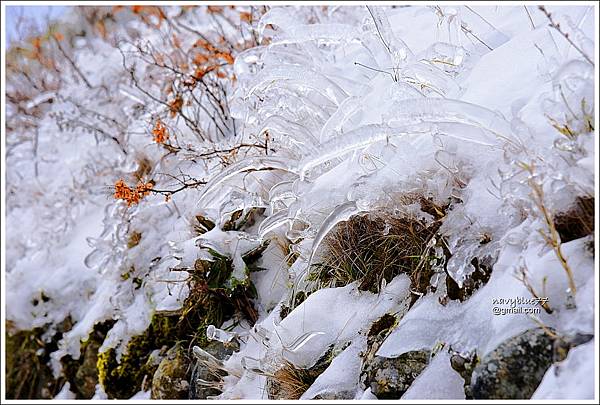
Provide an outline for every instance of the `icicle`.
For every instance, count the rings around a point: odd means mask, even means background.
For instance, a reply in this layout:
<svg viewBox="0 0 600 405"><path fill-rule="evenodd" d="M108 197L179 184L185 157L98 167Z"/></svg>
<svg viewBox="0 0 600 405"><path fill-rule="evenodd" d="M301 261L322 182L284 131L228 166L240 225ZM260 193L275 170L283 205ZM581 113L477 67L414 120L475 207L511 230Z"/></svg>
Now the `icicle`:
<svg viewBox="0 0 600 405"><path fill-rule="evenodd" d="M290 159L266 156L259 156L255 157L250 157L230 166L211 179L204 187L197 202L196 206L201 205L204 203L203 199L217 187L227 180L235 176L240 173L248 171L255 171L269 169L277 169L291 172L295 172L297 170L290 164L289 160Z"/></svg>
<svg viewBox="0 0 600 405"><path fill-rule="evenodd" d="M192 350L194 355L198 360L203 362L209 365L212 365L218 368L223 368L223 362L218 359L209 353L197 346L194 346Z"/></svg>
<svg viewBox="0 0 600 405"><path fill-rule="evenodd" d="M265 208L269 205L261 198L261 196L255 193L250 193L243 190L235 190L230 193L231 196L229 200L224 202L219 209L219 224L222 225L229 219L234 212L241 210L246 210L250 208Z"/></svg>
<svg viewBox="0 0 600 405"><path fill-rule="evenodd" d="M260 325L256 324L252 329L251 331L251 335L250 336L254 338L256 341L260 343L266 347L270 347L271 346L271 342L272 334L271 332Z"/></svg>
<svg viewBox="0 0 600 405"><path fill-rule="evenodd" d="M288 345L287 345L282 342L282 346L284 350L289 352L294 353L298 351L310 341L314 338L321 335L325 335L325 332L319 331L315 331L313 332L307 332L301 335Z"/></svg>
<svg viewBox="0 0 600 405"><path fill-rule="evenodd" d="M484 128L492 132L501 134L505 137L510 137L512 132L510 124L502 115L481 106L462 101L449 99L427 98L416 98L407 100L397 101L388 109L388 113L383 118L391 125L396 122L400 125L410 124L417 122L457 122Z"/></svg>
<svg viewBox="0 0 600 405"><path fill-rule="evenodd" d="M457 96L460 91L460 87L452 77L450 77L436 66L423 63L411 63L400 70L399 80L402 80L417 86L421 91L427 95L441 96L445 98Z"/></svg>
<svg viewBox="0 0 600 405"><path fill-rule="evenodd" d="M407 45L400 39L396 37L384 12L383 8L368 6L367 7L373 18L378 34L389 52L394 67L397 68L411 59L415 57Z"/></svg>
<svg viewBox="0 0 600 405"><path fill-rule="evenodd" d="M218 328L211 324L207 328L206 335L209 340L214 340L218 341L222 343L229 343L238 336L234 333L228 332Z"/></svg>
<svg viewBox="0 0 600 405"><path fill-rule="evenodd" d="M243 369L251 373L256 374L262 375L264 374L262 362L258 359L248 356L243 356L240 362Z"/></svg>
<svg viewBox="0 0 600 405"><path fill-rule="evenodd" d="M315 137L304 127L280 116L270 116L264 123L263 127L259 132L259 138L266 131L273 132L277 132L283 135L288 135L282 140L288 140L298 147L298 148L302 154L313 153L317 152L317 144L319 143Z"/></svg>
<svg viewBox="0 0 600 405"><path fill-rule="evenodd" d="M270 202L277 199L281 199L296 198L296 194L293 191L293 187L296 180L287 180L278 183L271 187L268 198Z"/></svg>
<svg viewBox="0 0 600 405"><path fill-rule="evenodd" d="M356 203L353 201L349 201L337 206L327 217L326 217L318 231L313 241L310 258L309 259L308 268L310 268L317 250L323 240L330 231L340 222L348 220L353 215L359 212Z"/></svg>
<svg viewBox="0 0 600 405"><path fill-rule="evenodd" d="M363 101L361 97L349 97L340 104L337 110L327 121L323 126L320 133L319 142L322 143L332 138L335 133L341 130L344 123L348 118L352 114L362 107L362 103Z"/></svg>
<svg viewBox="0 0 600 405"><path fill-rule="evenodd" d="M283 27L285 30L282 35L278 37L274 44L285 44L298 43L308 41L317 41L320 43L332 44L343 42L348 42L359 38L360 34L356 27L347 24L331 23L326 24L315 24L295 25Z"/></svg>
<svg viewBox="0 0 600 405"><path fill-rule="evenodd" d="M267 26L270 25L277 26L284 30L288 27L294 26L298 22L296 17L292 15L288 9L284 7L273 7L261 17L257 29L259 35L263 35L263 33Z"/></svg>
<svg viewBox="0 0 600 405"><path fill-rule="evenodd" d="M247 94L249 96L262 89L269 87L273 82L280 81L289 81L296 84L302 88L309 88L323 95L338 106L348 95L344 90L328 78L320 73L311 70L303 66L295 66L289 65L287 66L277 66L261 72L257 75L254 81L254 85L250 88Z"/></svg>
<svg viewBox="0 0 600 405"><path fill-rule="evenodd" d="M346 134L342 137L332 139L321 146L321 148L324 152L319 155L310 157L303 160L300 164L300 175L302 179L305 178L309 170L325 162L344 155L355 150L363 148L377 142L384 141L394 136L410 134L424 134L431 133L431 125L427 124L419 124L395 128L391 128L381 125L371 124L356 129Z"/></svg>
<svg viewBox="0 0 600 405"><path fill-rule="evenodd" d="M291 219L289 218L289 214L287 210L283 210L279 212L270 216L261 223L258 230L258 236L260 239L264 239L268 233L278 228L283 225L290 223Z"/></svg>

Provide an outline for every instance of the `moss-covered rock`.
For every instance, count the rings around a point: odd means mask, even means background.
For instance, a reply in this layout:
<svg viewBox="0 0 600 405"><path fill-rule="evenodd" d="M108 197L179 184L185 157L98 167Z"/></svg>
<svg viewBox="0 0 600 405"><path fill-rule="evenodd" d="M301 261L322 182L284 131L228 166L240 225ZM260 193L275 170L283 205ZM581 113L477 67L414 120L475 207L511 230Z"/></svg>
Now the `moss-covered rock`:
<svg viewBox="0 0 600 405"><path fill-rule="evenodd" d="M98 355L97 366L99 381L102 385L108 397L112 399L119 398L123 399L129 398L139 391L149 389L149 385L158 366L151 355L155 350L159 350L177 340L178 336L177 330L178 317L154 315L149 327L143 334L133 337L127 345L119 361L116 358L116 353L114 349L110 349ZM147 385L142 385L145 380Z"/></svg>
<svg viewBox="0 0 600 405"><path fill-rule="evenodd" d="M209 345L206 335L206 330L209 325L221 326L223 322L237 313L252 322L256 321L257 313L251 301L254 296L254 288L250 282L230 288L225 285L232 271L230 259L213 252L214 261L197 261L191 271L190 292L179 314L155 314L148 328L143 334L132 337L118 362L115 351L110 349L98 356L97 368L100 382L109 398L129 398L139 391L149 389L159 365L151 355L158 350L164 352L178 343L183 347L190 347L194 345L205 347ZM161 397L165 399L180 399L180 393L170 392L177 396L173 398ZM169 395L164 389L160 395ZM165 363L164 368L170 367Z"/></svg>
<svg viewBox="0 0 600 405"><path fill-rule="evenodd" d="M553 361L553 338L545 329L537 328L528 330L505 341L489 354L485 356L473 372L471 382L471 391L474 399L530 399Z"/></svg>
<svg viewBox="0 0 600 405"><path fill-rule="evenodd" d="M371 392L379 399L399 399L406 392L413 382L425 368L429 363L431 353L427 350L419 350L402 354L394 358L375 356L367 366L367 378L366 383L367 387L371 388Z"/></svg>
<svg viewBox="0 0 600 405"><path fill-rule="evenodd" d="M189 377L190 360L185 349L181 345L177 344L168 350L165 356L160 362L152 380L151 395L151 399L187 399L189 388L188 375Z"/></svg>
<svg viewBox="0 0 600 405"><path fill-rule="evenodd" d="M64 356L61 360L64 375L70 384L70 391L76 394L76 399L90 399L94 396L96 386L98 383L98 375L97 364L98 352L105 338L108 331L115 322L110 320L95 325L93 330L85 341L81 342L80 355L78 359L73 359L71 355Z"/></svg>
<svg viewBox="0 0 600 405"><path fill-rule="evenodd" d="M190 380L189 399L206 399L220 394L221 392L218 388L220 380L227 374L221 370L215 370L209 369L205 363L197 361L194 364ZM226 345L218 341L212 341L204 347L205 351L217 359L223 361L227 359L233 352L240 347L234 343Z"/></svg>
<svg viewBox="0 0 600 405"><path fill-rule="evenodd" d="M367 347L361 355L363 364L360 376L360 380L363 388L367 388L370 382L369 372L371 374L371 366L376 363L375 359L377 351L388 336L398 323L398 319L393 315L389 314L385 314L374 322L371 325L367 333Z"/></svg>
<svg viewBox="0 0 600 405"><path fill-rule="evenodd" d="M95 388L98 382L98 373L96 368L98 351L102 344L96 341L91 341L86 347L82 357L82 361L75 374L75 386L71 385L71 387L76 389L82 398L92 398L95 392Z"/></svg>
<svg viewBox="0 0 600 405"><path fill-rule="evenodd" d="M369 362L364 365L363 370L365 377L364 383L378 399L399 399L408 389L416 378L425 368L430 363L431 352L427 350L419 350L405 353L395 358L387 358L379 356L374 356Z"/></svg>
<svg viewBox="0 0 600 405"><path fill-rule="evenodd" d="M479 362L479 359L476 353L463 354L455 352L451 354L450 360L450 364L453 369L462 377L464 382L465 399L473 399L470 384L473 372L475 368Z"/></svg>

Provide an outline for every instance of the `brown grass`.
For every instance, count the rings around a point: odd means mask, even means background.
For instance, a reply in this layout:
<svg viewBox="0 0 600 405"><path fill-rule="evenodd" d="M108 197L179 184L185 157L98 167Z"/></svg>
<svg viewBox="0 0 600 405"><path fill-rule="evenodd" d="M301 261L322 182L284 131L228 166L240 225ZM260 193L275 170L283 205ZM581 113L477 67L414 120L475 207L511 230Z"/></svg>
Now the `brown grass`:
<svg viewBox="0 0 600 405"><path fill-rule="evenodd" d="M299 368L286 360L281 367L271 375L268 376L267 383L267 391L270 399L280 399L295 400L299 399L314 382L320 374L324 372L326 368L330 365L332 358L332 353L330 349L314 366L307 369Z"/></svg>
<svg viewBox="0 0 600 405"><path fill-rule="evenodd" d="M304 369L296 368L291 362L285 362L283 366L274 373L269 379L269 399L282 399L295 400L299 399L302 395L312 384L316 378L308 369Z"/></svg>
<svg viewBox="0 0 600 405"><path fill-rule="evenodd" d="M434 215L435 221L428 223L418 218L409 216L397 217L391 216L384 212L376 212L363 215L356 215L341 223L324 239L323 262L314 265L310 277L330 286L342 286L355 281L359 281L359 289L378 292L383 280L390 281L399 274L407 274L411 278L411 289L423 295L427 290L433 271L431 264L433 252L433 239L436 235L445 214L445 208L423 199L421 203L423 210ZM419 296L414 296L413 302Z"/></svg>

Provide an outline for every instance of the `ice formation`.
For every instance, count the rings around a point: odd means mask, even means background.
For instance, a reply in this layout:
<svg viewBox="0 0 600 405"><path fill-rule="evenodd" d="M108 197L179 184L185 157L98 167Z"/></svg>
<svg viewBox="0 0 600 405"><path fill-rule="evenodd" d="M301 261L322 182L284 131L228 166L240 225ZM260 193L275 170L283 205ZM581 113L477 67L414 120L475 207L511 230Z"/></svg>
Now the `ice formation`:
<svg viewBox="0 0 600 405"><path fill-rule="evenodd" d="M543 323L561 333L594 333L594 259L587 246L591 236L561 244L577 290L573 292L560 259L543 235L548 226L531 189L542 190L544 208L554 213L567 211L582 196L594 196L594 69L535 8L474 6L344 7L275 6L262 15L252 30L259 43L239 53L232 68L236 79L228 89L228 118L203 128L212 135L203 141L186 119L172 120L169 131L179 134L176 154L150 144L147 125L165 107L149 96L160 92L161 83L149 81L147 94L136 88L129 76L155 77L153 67L130 61L136 47L126 40L119 51L103 40L85 39L76 59L93 82L93 90L74 82L57 93L42 94L25 107L32 110L54 98L41 120L33 155L26 142L7 150L6 318L21 330L61 323L69 315L75 326L62 336L51 361L58 376L63 355L79 356L81 344L100 321L115 320L100 350L116 349L119 356L130 339L146 330L153 314L179 310L189 293L181 268L193 268L198 259L212 261L215 252L233 262L228 287L251 281L257 289L258 320L253 326L242 322L232 330L209 325L207 338L225 343L239 338L242 347L223 363L197 346L193 354L228 371L218 399L266 399L267 377L285 361L310 369L331 347L337 357L302 395L302 400L337 391L352 392L357 399L374 395L359 385L360 361L370 324L389 312L400 319L377 353L388 358L442 344L460 352L488 353L505 339ZM310 277L311 267L320 261L326 236L353 216L377 211L423 218L425 224L435 223L432 213L421 208L417 195L445 207L438 233L450 255L435 280L450 278L461 288L475 270L474 257L493 268L490 280L465 301L444 301L445 286L426 293L409 308L412 287L406 274L381 283L378 293L359 290L357 282L336 288L323 288ZM586 343L549 369L534 398L593 398L594 343ZM140 169L145 158L160 181L156 188L180 187L202 178L202 184L168 196L151 195L135 206L107 198L101 187ZM462 379L450 366L448 352L439 352L402 399L463 399ZM498 297L531 296L531 289L517 277L526 268L530 284L549 298L552 314L495 316L492 301ZM593 6L553 6L547 8L575 33L572 39L593 59ZM221 162L201 159L201 154L242 144L260 145ZM243 229L222 230L235 212L259 212L256 222ZM251 273L243 257L270 242L257 264L261 271ZM192 229L198 215L217 225L199 236ZM160 46L160 36L148 32L147 43ZM56 398L72 398L67 385ZM159 174L187 175L178 182ZM126 25L144 32L140 22L128 21ZM200 31L207 22L187 20ZM444 250L437 244L435 258L441 260ZM294 302L301 292L309 296L302 303ZM51 299L35 305L41 293ZM143 235L133 246L131 233ZM290 312L280 319L284 305Z"/></svg>

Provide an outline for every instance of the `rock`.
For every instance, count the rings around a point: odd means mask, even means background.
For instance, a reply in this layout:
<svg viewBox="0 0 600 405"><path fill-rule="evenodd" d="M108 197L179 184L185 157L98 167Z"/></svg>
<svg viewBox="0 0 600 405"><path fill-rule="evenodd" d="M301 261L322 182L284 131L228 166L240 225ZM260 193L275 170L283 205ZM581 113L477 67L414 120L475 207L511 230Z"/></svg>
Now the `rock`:
<svg viewBox="0 0 600 405"><path fill-rule="evenodd" d="M366 387L371 389L371 392L379 399L399 399L411 385L415 379L425 368L429 364L431 351L426 350L406 352L395 358L387 358L379 356L373 357L370 362L363 366L363 374L366 378L363 382Z"/></svg>
<svg viewBox="0 0 600 405"><path fill-rule="evenodd" d="M189 365L189 360L184 349L178 344L167 351L166 355L160 362L152 380L151 395L151 399L183 399L187 398L190 385L186 378Z"/></svg>
<svg viewBox="0 0 600 405"><path fill-rule="evenodd" d="M319 400L351 400L355 398L356 392L352 390L345 390L341 391L337 391L335 392L331 391L323 392L310 399Z"/></svg>
<svg viewBox="0 0 600 405"><path fill-rule="evenodd" d="M363 358L363 364L369 364L376 355L377 352L385 340L396 326L398 321L396 317L390 314L385 314L380 318L372 323L367 334L367 347L361 355ZM361 374L361 380L364 380L364 366Z"/></svg>
<svg viewBox="0 0 600 405"><path fill-rule="evenodd" d="M494 350L482 359L481 363L474 369L471 380L471 392L474 399L529 399L535 391L547 370L553 364L553 349L554 339L542 327L528 330L503 342Z"/></svg>
<svg viewBox="0 0 600 405"><path fill-rule="evenodd" d="M566 359L570 349L581 344L587 343L594 338L594 335L590 334L575 333L575 334L566 336L562 336L558 339L555 339L553 349L553 362L560 362Z"/></svg>
<svg viewBox="0 0 600 405"><path fill-rule="evenodd" d="M372 324L367 334L367 348L363 354L363 365L360 378L363 388L370 388L372 393L380 399L399 399L430 361L430 350L407 352L396 358L387 358L375 355L379 348L397 324L397 318L391 314L386 314Z"/></svg>
<svg viewBox="0 0 600 405"><path fill-rule="evenodd" d="M222 392L218 389L219 383L226 374L224 370L209 370L203 362L196 361L193 367L188 397L190 399L206 399L210 397L219 395ZM211 341L203 350L220 360L225 360L235 351L239 349L239 345L234 341L229 344L225 344L218 341ZM201 383L201 381L214 382L214 386Z"/></svg>
<svg viewBox="0 0 600 405"><path fill-rule="evenodd" d="M91 398L94 396L98 382L97 360L98 356L98 351L101 345L101 343L92 340L86 345L81 364L78 368L75 375L74 382L77 393L79 393L82 398Z"/></svg>
<svg viewBox="0 0 600 405"><path fill-rule="evenodd" d="M480 362L476 354L477 353L466 353L462 354L457 352L451 352L450 363L451 367L463 378L464 382L464 390L466 399L473 399L470 385L473 372L476 366Z"/></svg>

